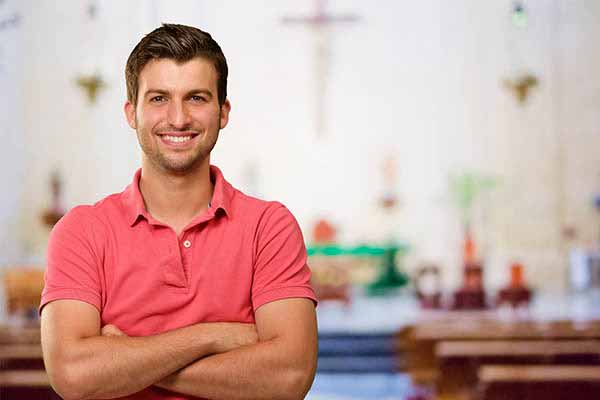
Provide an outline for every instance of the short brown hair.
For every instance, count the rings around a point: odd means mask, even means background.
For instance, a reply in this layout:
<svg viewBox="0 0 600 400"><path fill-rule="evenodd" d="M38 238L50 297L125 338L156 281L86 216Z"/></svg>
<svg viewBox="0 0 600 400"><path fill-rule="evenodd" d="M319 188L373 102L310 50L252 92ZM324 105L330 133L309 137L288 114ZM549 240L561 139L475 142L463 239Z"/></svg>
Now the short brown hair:
<svg viewBox="0 0 600 400"><path fill-rule="evenodd" d="M220 47L210 34L194 27L175 24L165 24L146 35L135 47L128 58L125 70L128 100L135 105L138 97L138 77L145 65L152 60L164 58L172 59L178 62L186 62L198 56L213 62L217 75L218 104L223 105L227 96L227 88L228 66L224 55Z"/></svg>

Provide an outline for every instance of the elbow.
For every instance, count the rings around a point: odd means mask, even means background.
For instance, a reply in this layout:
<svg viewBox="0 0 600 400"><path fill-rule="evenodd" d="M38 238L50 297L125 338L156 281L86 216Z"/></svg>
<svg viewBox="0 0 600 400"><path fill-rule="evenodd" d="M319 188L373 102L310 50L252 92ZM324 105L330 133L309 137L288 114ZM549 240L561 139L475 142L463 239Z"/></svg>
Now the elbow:
<svg viewBox="0 0 600 400"><path fill-rule="evenodd" d="M78 373L72 368L64 365L48 374L51 385L56 392L65 400L85 400L89 398L89 396L86 390L87 385L84 383L80 373Z"/></svg>
<svg viewBox="0 0 600 400"><path fill-rule="evenodd" d="M314 365L310 365L289 370L285 377L285 384L282 386L287 389L282 394L283 396L281 400L295 400L304 399L311 387L314 379L316 368L316 362Z"/></svg>

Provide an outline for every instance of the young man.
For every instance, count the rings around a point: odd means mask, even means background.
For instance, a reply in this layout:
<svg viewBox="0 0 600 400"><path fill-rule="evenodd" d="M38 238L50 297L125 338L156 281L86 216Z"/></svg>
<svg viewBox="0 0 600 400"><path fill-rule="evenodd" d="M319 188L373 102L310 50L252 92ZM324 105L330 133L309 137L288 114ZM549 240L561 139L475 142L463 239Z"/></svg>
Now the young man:
<svg viewBox="0 0 600 400"><path fill-rule="evenodd" d="M124 192L112 195L93 205L73 208L54 228L49 242L46 282L40 307L44 360L53 388L66 399L122 398L135 399L188 399L194 397L217 399L302 399L312 383L316 366L317 338L314 294L311 288L303 239L295 219L282 204L250 198L231 186L209 160L220 129L226 127L231 106L226 96L227 64L219 45L207 33L191 27L166 24L144 37L131 53L126 68L128 100L125 105L126 120L136 132L142 151L142 166Z"/></svg>

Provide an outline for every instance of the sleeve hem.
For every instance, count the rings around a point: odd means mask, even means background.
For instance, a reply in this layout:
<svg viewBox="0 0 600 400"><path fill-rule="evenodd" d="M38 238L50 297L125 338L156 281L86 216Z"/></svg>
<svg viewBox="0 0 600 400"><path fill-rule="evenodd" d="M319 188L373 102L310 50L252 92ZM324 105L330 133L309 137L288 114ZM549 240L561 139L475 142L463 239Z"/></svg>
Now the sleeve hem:
<svg viewBox="0 0 600 400"><path fill-rule="evenodd" d="M45 305L56 300L77 300L85 302L93 306L101 313L101 305L100 298L97 294L84 289L58 288L53 288L43 293L38 311L39 315L41 315L42 310Z"/></svg>
<svg viewBox="0 0 600 400"><path fill-rule="evenodd" d="M313 290L308 284L304 286L290 286L271 289L254 296L252 302L254 311L255 311L264 304L274 301L289 298L307 298L313 301L316 308L318 302Z"/></svg>

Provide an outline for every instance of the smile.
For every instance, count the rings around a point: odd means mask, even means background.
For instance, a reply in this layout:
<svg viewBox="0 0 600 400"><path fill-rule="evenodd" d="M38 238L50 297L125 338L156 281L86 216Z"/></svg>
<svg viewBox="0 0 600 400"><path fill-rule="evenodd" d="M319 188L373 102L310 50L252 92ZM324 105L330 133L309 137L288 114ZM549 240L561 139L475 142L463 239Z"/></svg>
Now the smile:
<svg viewBox="0 0 600 400"><path fill-rule="evenodd" d="M187 132L183 134L172 134L174 133L168 134L166 133L162 134L158 134L162 142L168 145L172 146L181 147L186 145L192 142L194 138L200 135L196 133Z"/></svg>
<svg viewBox="0 0 600 400"><path fill-rule="evenodd" d="M175 136L163 135L162 137L166 140L176 143L181 143L189 141L192 137L191 135L189 136Z"/></svg>

